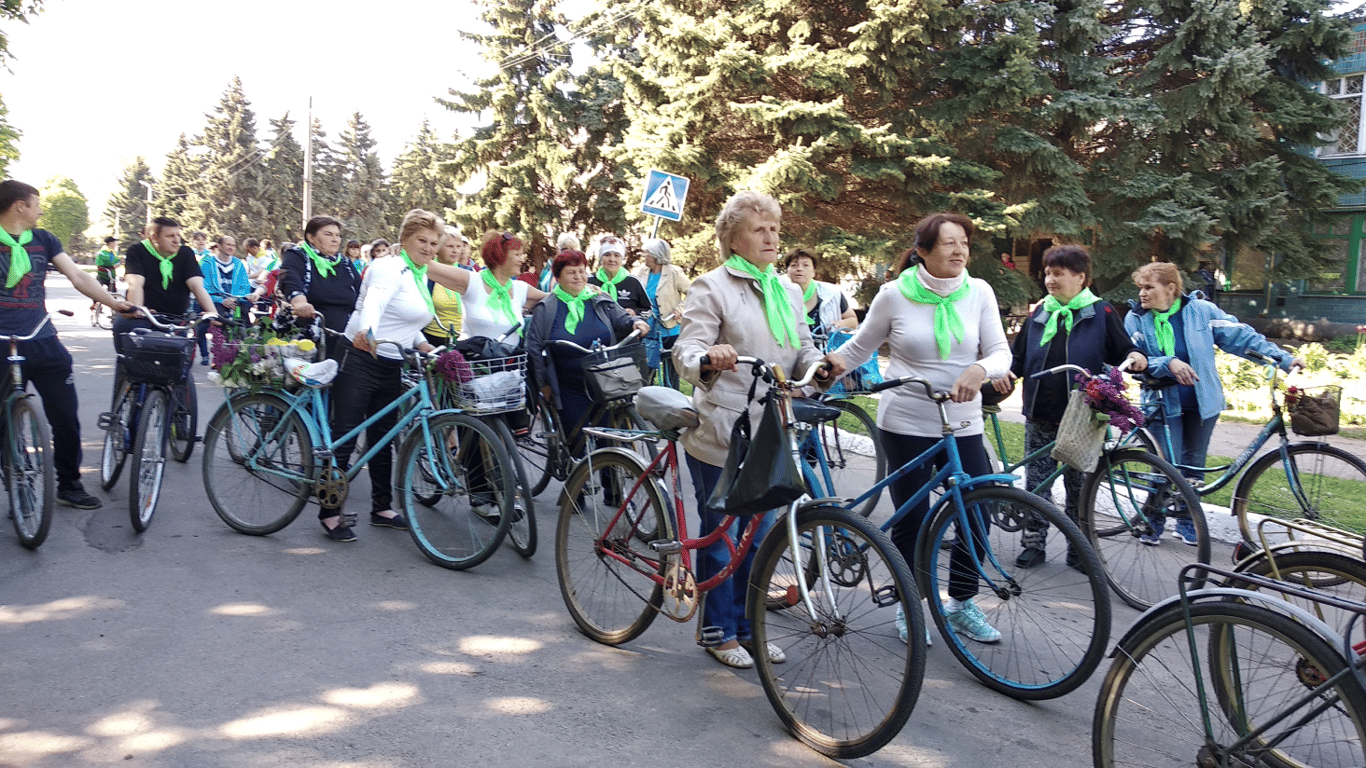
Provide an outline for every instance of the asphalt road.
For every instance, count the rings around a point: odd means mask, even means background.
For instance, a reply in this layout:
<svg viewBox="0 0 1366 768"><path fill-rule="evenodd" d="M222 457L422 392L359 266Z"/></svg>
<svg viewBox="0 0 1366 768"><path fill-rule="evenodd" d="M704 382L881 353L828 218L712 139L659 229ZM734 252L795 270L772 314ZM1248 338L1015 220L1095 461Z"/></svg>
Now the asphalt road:
<svg viewBox="0 0 1366 768"><path fill-rule="evenodd" d="M356 544L325 541L309 507L284 532L260 539L232 533L214 514L203 492L198 450L187 465L171 464L156 517L146 534L134 534L127 518L127 479L108 493L97 492L98 413L108 407L112 354L108 333L89 328L86 301L59 278L49 279L50 307L78 311L57 323L73 354L84 429L86 486L104 500L104 508L86 512L59 506L50 538L36 553L21 549L7 525L0 534L0 766L105 766L351 768L406 766L609 766L635 764L818 766L834 764L787 735L770 708L753 672L724 669L693 643L694 628L659 619L642 638L618 649L598 645L578 633L560 598L551 548L555 486L540 497L542 548L528 561L506 547L472 572L450 572L427 563L404 532L360 526ZM1000 696L976 683L939 642L930 651L920 703L900 736L878 754L848 764L864 766L992 766L1070 768L1090 765L1090 713L1107 661L1089 683L1063 699L1030 704ZM198 366L201 425L222 400ZM1116 634L1138 615L1115 601ZM369 488L363 472L352 494L365 500Z"/></svg>

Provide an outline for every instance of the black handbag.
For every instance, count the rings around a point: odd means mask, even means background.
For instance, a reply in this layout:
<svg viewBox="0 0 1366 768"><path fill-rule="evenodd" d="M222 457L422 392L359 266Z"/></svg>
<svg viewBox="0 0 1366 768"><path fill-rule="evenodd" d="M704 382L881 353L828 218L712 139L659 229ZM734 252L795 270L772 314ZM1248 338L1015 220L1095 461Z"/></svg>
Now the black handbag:
<svg viewBox="0 0 1366 768"><path fill-rule="evenodd" d="M732 430L730 451L717 484L707 502L707 510L715 514L746 516L764 513L790 504L805 493L806 487L792 454L777 399L771 394L765 398L763 416L752 438L748 409L740 413Z"/></svg>
<svg viewBox="0 0 1366 768"><path fill-rule="evenodd" d="M460 340L455 343L454 348L469 361L484 360L496 360L511 357L519 353L518 345L510 344L487 337L478 336Z"/></svg>

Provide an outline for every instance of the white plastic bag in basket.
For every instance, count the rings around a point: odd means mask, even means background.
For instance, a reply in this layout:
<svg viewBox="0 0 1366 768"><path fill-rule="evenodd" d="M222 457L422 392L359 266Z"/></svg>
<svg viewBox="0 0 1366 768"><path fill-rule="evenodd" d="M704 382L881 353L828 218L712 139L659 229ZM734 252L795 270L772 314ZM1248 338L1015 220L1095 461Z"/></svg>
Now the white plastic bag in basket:
<svg viewBox="0 0 1366 768"><path fill-rule="evenodd" d="M521 372L511 371L504 371L477 377L466 385L467 389L479 403L484 404L517 400L523 380Z"/></svg>

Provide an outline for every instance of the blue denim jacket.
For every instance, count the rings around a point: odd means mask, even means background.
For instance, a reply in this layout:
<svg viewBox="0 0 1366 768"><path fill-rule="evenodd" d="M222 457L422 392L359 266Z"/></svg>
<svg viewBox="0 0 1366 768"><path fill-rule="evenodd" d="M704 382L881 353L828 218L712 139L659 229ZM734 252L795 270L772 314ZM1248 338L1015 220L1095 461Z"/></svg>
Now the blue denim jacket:
<svg viewBox="0 0 1366 768"><path fill-rule="evenodd" d="M1201 419L1207 419L1219 415L1226 405L1213 353L1215 345L1231 354L1246 357L1248 352L1255 352L1277 361L1281 368L1288 371L1294 357L1269 341L1265 337L1209 301L1185 295L1185 303L1181 310L1186 345L1193 359L1188 361L1199 378L1194 386ZM1124 326L1133 342L1148 358L1148 373L1154 376L1168 376L1171 356L1162 355L1159 350L1152 313L1131 300L1129 313L1125 319ZM1168 388L1155 392L1144 392L1144 404L1160 399L1165 417L1170 418L1181 414L1180 398L1176 388Z"/></svg>

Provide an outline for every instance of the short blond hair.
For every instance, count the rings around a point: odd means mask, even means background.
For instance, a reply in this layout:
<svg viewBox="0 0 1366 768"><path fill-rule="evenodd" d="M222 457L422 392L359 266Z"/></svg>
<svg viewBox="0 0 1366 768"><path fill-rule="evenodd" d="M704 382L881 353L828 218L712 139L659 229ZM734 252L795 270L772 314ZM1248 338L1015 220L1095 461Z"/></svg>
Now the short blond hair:
<svg viewBox="0 0 1366 768"><path fill-rule="evenodd" d="M424 229L435 231L440 235L444 233L444 221L434 213L421 209L412 209L406 213L401 223L399 239L401 241Z"/></svg>
<svg viewBox="0 0 1366 768"><path fill-rule="evenodd" d="M751 212L781 222L781 210L777 201L769 195L752 191L744 191L731 196L717 217L715 227L718 247L722 261L730 257L730 240L745 214Z"/></svg>
<svg viewBox="0 0 1366 768"><path fill-rule="evenodd" d="M1140 280L1148 280L1176 287L1179 291L1184 285L1179 271L1175 265L1168 262L1152 262L1139 267L1131 276L1136 285Z"/></svg>

